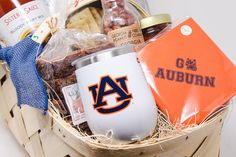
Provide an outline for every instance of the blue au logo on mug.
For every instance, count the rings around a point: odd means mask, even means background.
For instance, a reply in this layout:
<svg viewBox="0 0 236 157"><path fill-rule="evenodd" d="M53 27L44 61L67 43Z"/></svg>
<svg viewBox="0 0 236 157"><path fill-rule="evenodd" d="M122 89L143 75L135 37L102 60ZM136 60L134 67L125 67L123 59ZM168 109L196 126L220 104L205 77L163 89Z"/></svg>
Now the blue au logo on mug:
<svg viewBox="0 0 236 157"><path fill-rule="evenodd" d="M129 91L126 83L128 80L127 76L115 78L115 79L108 75L101 78L100 82L101 83L90 86L89 87L89 91L91 92L94 102L93 106L95 110L102 114L109 114L118 112L124 109L129 106L132 98L132 95ZM116 106L112 107L109 107L109 102L103 99L107 96L111 96L109 95L117 95L116 100ZM107 87L111 87L108 89L107 91Z"/></svg>

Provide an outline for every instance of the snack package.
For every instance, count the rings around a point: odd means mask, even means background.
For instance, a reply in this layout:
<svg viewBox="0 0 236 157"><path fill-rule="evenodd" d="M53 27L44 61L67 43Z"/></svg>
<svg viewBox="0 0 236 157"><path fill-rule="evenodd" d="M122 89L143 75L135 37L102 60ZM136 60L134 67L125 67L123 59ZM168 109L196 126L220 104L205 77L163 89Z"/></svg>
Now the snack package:
<svg viewBox="0 0 236 157"><path fill-rule="evenodd" d="M37 68L39 72L41 77L44 81L46 86L48 89L50 98L63 116L67 116L71 114L73 122L75 125L79 123L85 121L80 119L78 123L78 115L80 110L77 106L81 106L79 101L80 97L75 85L77 83L76 78L74 71L77 70L70 64L74 61L79 58L98 51L115 46L111 43L110 43L105 35L97 34L79 33L74 30L67 30L61 29L53 35L48 43L44 49L43 53L37 60ZM83 115L79 117L84 117Z"/></svg>
<svg viewBox="0 0 236 157"><path fill-rule="evenodd" d="M80 96L78 85L77 83L70 85L62 88L63 95L65 99L65 101L68 107L72 117L72 121L75 126L83 123L86 122L86 118L85 116L84 109Z"/></svg>
<svg viewBox="0 0 236 157"><path fill-rule="evenodd" d="M104 12L104 14L102 24L102 33L107 34L109 38L115 45L116 46L120 46L130 44L139 45L145 42L143 36L138 19L134 16L134 14L127 9L127 0L101 0Z"/></svg>
<svg viewBox="0 0 236 157"><path fill-rule="evenodd" d="M184 127L192 124L199 124L215 111L220 108L236 94L236 67L213 42L199 26L194 20L190 18L155 40L147 44L139 53L139 58L148 81L151 87L158 106L170 119L175 124L182 124Z"/></svg>

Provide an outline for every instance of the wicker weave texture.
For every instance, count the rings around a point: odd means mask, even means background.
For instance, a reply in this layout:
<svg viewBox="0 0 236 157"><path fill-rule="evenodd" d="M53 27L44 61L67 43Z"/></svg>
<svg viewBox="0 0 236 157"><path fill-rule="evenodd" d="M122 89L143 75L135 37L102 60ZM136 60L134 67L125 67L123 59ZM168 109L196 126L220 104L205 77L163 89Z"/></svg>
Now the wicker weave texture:
<svg viewBox="0 0 236 157"><path fill-rule="evenodd" d="M10 130L14 135L19 144L27 151L30 157L140 157L214 157L219 157L220 143L220 136L224 120L228 111L224 111L208 122L200 127L189 131L180 136L175 137L153 144L137 147L130 147L120 149L116 148L106 148L98 146L95 144L87 142L74 131L57 113L49 110L49 114L45 117L41 111L29 107L25 104L21 109L17 106L16 93L14 87L8 74L4 68L0 67L0 112L5 120Z"/></svg>

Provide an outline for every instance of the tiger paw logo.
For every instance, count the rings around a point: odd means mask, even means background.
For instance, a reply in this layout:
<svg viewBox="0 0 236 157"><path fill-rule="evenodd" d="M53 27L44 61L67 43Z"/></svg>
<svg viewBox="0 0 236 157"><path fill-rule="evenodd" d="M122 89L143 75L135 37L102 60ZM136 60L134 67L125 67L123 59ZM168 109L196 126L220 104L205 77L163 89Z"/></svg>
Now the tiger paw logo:
<svg viewBox="0 0 236 157"><path fill-rule="evenodd" d="M129 91L127 86L127 82L128 80L127 76L117 78L113 79L113 78L109 76L105 76L103 77L102 77L99 84L96 84L89 87L89 91L91 92L94 102L93 106L96 111L102 114L110 114L115 113L121 111L126 108L130 105L132 99L132 95ZM105 97L111 96L113 95L117 97L115 97L116 101L116 105L112 105L112 108L111 105L106 99L105 101Z"/></svg>

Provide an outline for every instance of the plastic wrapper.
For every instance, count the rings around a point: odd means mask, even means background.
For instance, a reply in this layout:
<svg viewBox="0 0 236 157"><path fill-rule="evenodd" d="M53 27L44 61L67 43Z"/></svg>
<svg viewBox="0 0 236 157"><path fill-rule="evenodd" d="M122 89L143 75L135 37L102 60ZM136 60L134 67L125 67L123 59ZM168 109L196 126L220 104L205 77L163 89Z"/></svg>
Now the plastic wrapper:
<svg viewBox="0 0 236 157"><path fill-rule="evenodd" d="M138 21L133 14L126 9L126 5L127 1L125 0L116 0L116 2L113 2L113 0L101 0L103 5L104 14L103 21L102 29L104 34L108 34L111 31L136 24L138 23ZM126 30L122 30L123 32ZM115 7L113 6L114 4L115 6ZM123 40L124 42L124 39Z"/></svg>
<svg viewBox="0 0 236 157"><path fill-rule="evenodd" d="M182 127L187 127L193 125L197 125L205 121L211 114L224 106L236 93L236 70L235 66L214 43L197 24L194 20L190 18L164 34L152 40L141 49L139 53L139 58L149 84L153 91L158 107L168 116L172 123Z"/></svg>
<svg viewBox="0 0 236 157"><path fill-rule="evenodd" d="M140 26L138 19L136 18L134 14L127 9L127 0L115 0L117 1L111 0L101 0L104 12L102 24L102 31L103 33L108 35L109 39L117 46L132 44L138 45L144 42L144 40Z"/></svg>
<svg viewBox="0 0 236 157"><path fill-rule="evenodd" d="M0 46L2 47L6 47L6 44L2 37L0 35Z"/></svg>
<svg viewBox="0 0 236 157"><path fill-rule="evenodd" d="M47 9L50 16L57 17L58 21L57 22L57 27L59 28L63 28L65 27L66 15L67 7L66 9L67 4L67 0L60 0L60 3L58 3L58 0L43 0L46 5L48 9Z"/></svg>
<svg viewBox="0 0 236 157"><path fill-rule="evenodd" d="M74 30L66 30L62 29L54 34L44 49L43 53L37 60L37 68L48 89L50 98L54 103L64 117L71 115L73 119L73 124L77 125L85 121L80 119L85 117L78 113L83 111L79 93L76 84L77 83L75 73L74 73L76 69L70 64L77 59L96 52L105 49L115 46L111 43L110 43L105 35L97 34L80 33ZM77 116L74 115L77 114Z"/></svg>

